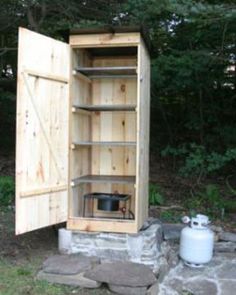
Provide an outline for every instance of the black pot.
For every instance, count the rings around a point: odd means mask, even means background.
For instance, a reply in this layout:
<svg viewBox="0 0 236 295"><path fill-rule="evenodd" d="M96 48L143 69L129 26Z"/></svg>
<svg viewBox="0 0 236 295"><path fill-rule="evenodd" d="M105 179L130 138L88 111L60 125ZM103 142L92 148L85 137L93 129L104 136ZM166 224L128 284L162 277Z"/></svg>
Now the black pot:
<svg viewBox="0 0 236 295"><path fill-rule="evenodd" d="M109 211L119 211L119 202L122 201L127 201L131 196L126 194L112 193L105 193L93 192L95 193L86 194L84 197L84 198L89 199L97 199L97 208L98 210Z"/></svg>
<svg viewBox="0 0 236 295"><path fill-rule="evenodd" d="M109 211L118 211L119 209L119 200L113 199L112 196L106 196L106 198L98 199L98 204L97 208L98 210Z"/></svg>

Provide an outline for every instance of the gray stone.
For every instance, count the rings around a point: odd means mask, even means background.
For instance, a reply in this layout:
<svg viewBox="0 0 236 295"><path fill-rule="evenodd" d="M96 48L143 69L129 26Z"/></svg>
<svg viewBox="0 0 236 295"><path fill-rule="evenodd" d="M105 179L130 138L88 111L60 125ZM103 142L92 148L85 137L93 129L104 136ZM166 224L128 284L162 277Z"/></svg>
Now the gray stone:
<svg viewBox="0 0 236 295"><path fill-rule="evenodd" d="M227 279L236 280L236 263L234 263L226 262L221 268L217 269L216 273L218 277L218 278L223 279Z"/></svg>
<svg viewBox="0 0 236 295"><path fill-rule="evenodd" d="M170 267L166 259L164 258L163 257L160 261L160 265L158 277L158 282L160 283L162 282L169 271L170 269Z"/></svg>
<svg viewBox="0 0 236 295"><path fill-rule="evenodd" d="M168 253L167 260L167 261L170 267L171 268L175 267L178 263L179 261L179 257L176 251L172 250Z"/></svg>
<svg viewBox="0 0 236 295"><path fill-rule="evenodd" d="M184 286L184 289L191 292L195 295L217 295L218 293L217 287L215 283L213 281L205 280L202 278L198 279L196 279L188 281Z"/></svg>
<svg viewBox="0 0 236 295"><path fill-rule="evenodd" d="M85 277L89 278L89 279L110 284L114 285L118 285L132 287L144 287L149 286L153 284L157 281L153 273L147 266L140 264L128 262L117 262L113 263L106 263L96 266L91 270L85 272Z"/></svg>
<svg viewBox="0 0 236 295"><path fill-rule="evenodd" d="M182 230L186 225L180 224L163 224L163 230L164 236L164 240L176 239L180 239L180 235Z"/></svg>
<svg viewBox="0 0 236 295"><path fill-rule="evenodd" d="M99 259L94 257L87 257L80 255L56 255L49 257L43 264L43 270L45 273L58 274L62 274L66 275L77 274L81 272L83 272L90 269L95 265L99 264Z"/></svg>
<svg viewBox="0 0 236 295"><path fill-rule="evenodd" d="M214 251L217 252L227 252L225 253L229 252L231 253L235 252L236 254L236 243L230 242L217 242L219 243L215 243L214 247Z"/></svg>
<svg viewBox="0 0 236 295"><path fill-rule="evenodd" d="M149 217L143 224L142 229L141 227L141 231L143 231L150 227L151 225L156 224L162 225L162 222L158 219L153 217Z"/></svg>
<svg viewBox="0 0 236 295"><path fill-rule="evenodd" d="M110 284L108 286L111 291L117 293L117 294L126 295L146 295L147 288L145 287L133 287L121 286Z"/></svg>
<svg viewBox="0 0 236 295"><path fill-rule="evenodd" d="M232 295L236 293L236 281L226 280L220 280L220 286L222 291L221 294L224 295Z"/></svg>
<svg viewBox="0 0 236 295"><path fill-rule="evenodd" d="M75 231L71 231L71 236L69 235L67 230L61 231L59 238L63 240L63 234L67 234L65 238L66 242L59 241L59 245L63 244L63 253L80 254L87 256L95 256L106 261L127 261L144 264L154 270L158 267L158 260L162 255L160 246L163 240L162 237L162 226L155 219L146 229L140 230L137 234L117 233L111 233L95 232L95 233ZM68 239L66 240L67 236L70 236L70 243L68 246Z"/></svg>
<svg viewBox="0 0 236 295"><path fill-rule="evenodd" d="M85 288L99 288L101 285L101 283L96 281L85 278L83 273L76 274L72 275L65 275L57 274L45 273L44 271L40 271L37 276L37 279L42 280L46 280L46 281L51 283L55 283L73 286L77 286Z"/></svg>
<svg viewBox="0 0 236 295"><path fill-rule="evenodd" d="M224 231L223 230L221 226L210 225L210 227L209 225L210 229L216 233L220 233Z"/></svg>
<svg viewBox="0 0 236 295"><path fill-rule="evenodd" d="M219 234L219 239L225 241L236 242L236 234L228 232L222 232L220 233Z"/></svg>
<svg viewBox="0 0 236 295"><path fill-rule="evenodd" d="M68 254L68 250L70 246L71 242L72 234L72 232L64 228L60 228L58 231L58 247L59 253L64 254Z"/></svg>
<svg viewBox="0 0 236 295"><path fill-rule="evenodd" d="M147 295L158 295L159 293L159 283L156 283L149 287L146 294Z"/></svg>
<svg viewBox="0 0 236 295"><path fill-rule="evenodd" d="M179 279L175 278L174 279L170 279L168 282L168 286L170 287L174 290L179 291L177 292L181 294L181 292L183 289L183 281Z"/></svg>

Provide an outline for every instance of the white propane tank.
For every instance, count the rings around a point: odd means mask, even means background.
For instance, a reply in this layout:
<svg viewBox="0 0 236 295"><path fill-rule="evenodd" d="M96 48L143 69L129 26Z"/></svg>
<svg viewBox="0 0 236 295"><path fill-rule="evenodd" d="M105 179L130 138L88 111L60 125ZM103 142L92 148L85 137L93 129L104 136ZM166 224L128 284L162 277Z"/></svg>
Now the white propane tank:
<svg viewBox="0 0 236 295"><path fill-rule="evenodd" d="M204 263L208 263L212 259L214 243L214 233L208 228L209 220L207 216L201 214L197 214L195 218L190 218L186 216L182 219L184 223L190 223L190 225L186 227L181 231L180 242L180 250L179 254L182 259L186 265L193 267L202 267Z"/></svg>

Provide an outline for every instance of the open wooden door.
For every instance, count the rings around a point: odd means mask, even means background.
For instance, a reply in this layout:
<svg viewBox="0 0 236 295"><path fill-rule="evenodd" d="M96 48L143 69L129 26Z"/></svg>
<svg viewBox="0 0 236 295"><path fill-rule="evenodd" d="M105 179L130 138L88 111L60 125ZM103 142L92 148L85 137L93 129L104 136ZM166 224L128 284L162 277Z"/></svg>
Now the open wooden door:
<svg viewBox="0 0 236 295"><path fill-rule="evenodd" d="M67 220L68 194L68 133L69 95L70 49L69 45L64 43L28 30L20 27L19 34L18 71L17 98L17 136L16 159L16 234L20 234L33 230L66 221Z"/></svg>

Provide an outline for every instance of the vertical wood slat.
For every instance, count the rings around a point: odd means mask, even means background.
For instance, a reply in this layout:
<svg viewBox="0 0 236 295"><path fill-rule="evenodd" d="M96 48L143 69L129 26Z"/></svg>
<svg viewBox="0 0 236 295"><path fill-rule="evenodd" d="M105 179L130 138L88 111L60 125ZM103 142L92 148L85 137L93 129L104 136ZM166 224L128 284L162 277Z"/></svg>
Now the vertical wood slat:
<svg viewBox="0 0 236 295"><path fill-rule="evenodd" d="M137 228L140 229L145 221L148 217L148 211L149 179L149 151L150 109L150 59L149 54L143 41L142 41L138 47L138 96L137 106L138 111L137 118L137 155L136 178L136 201L137 223Z"/></svg>

